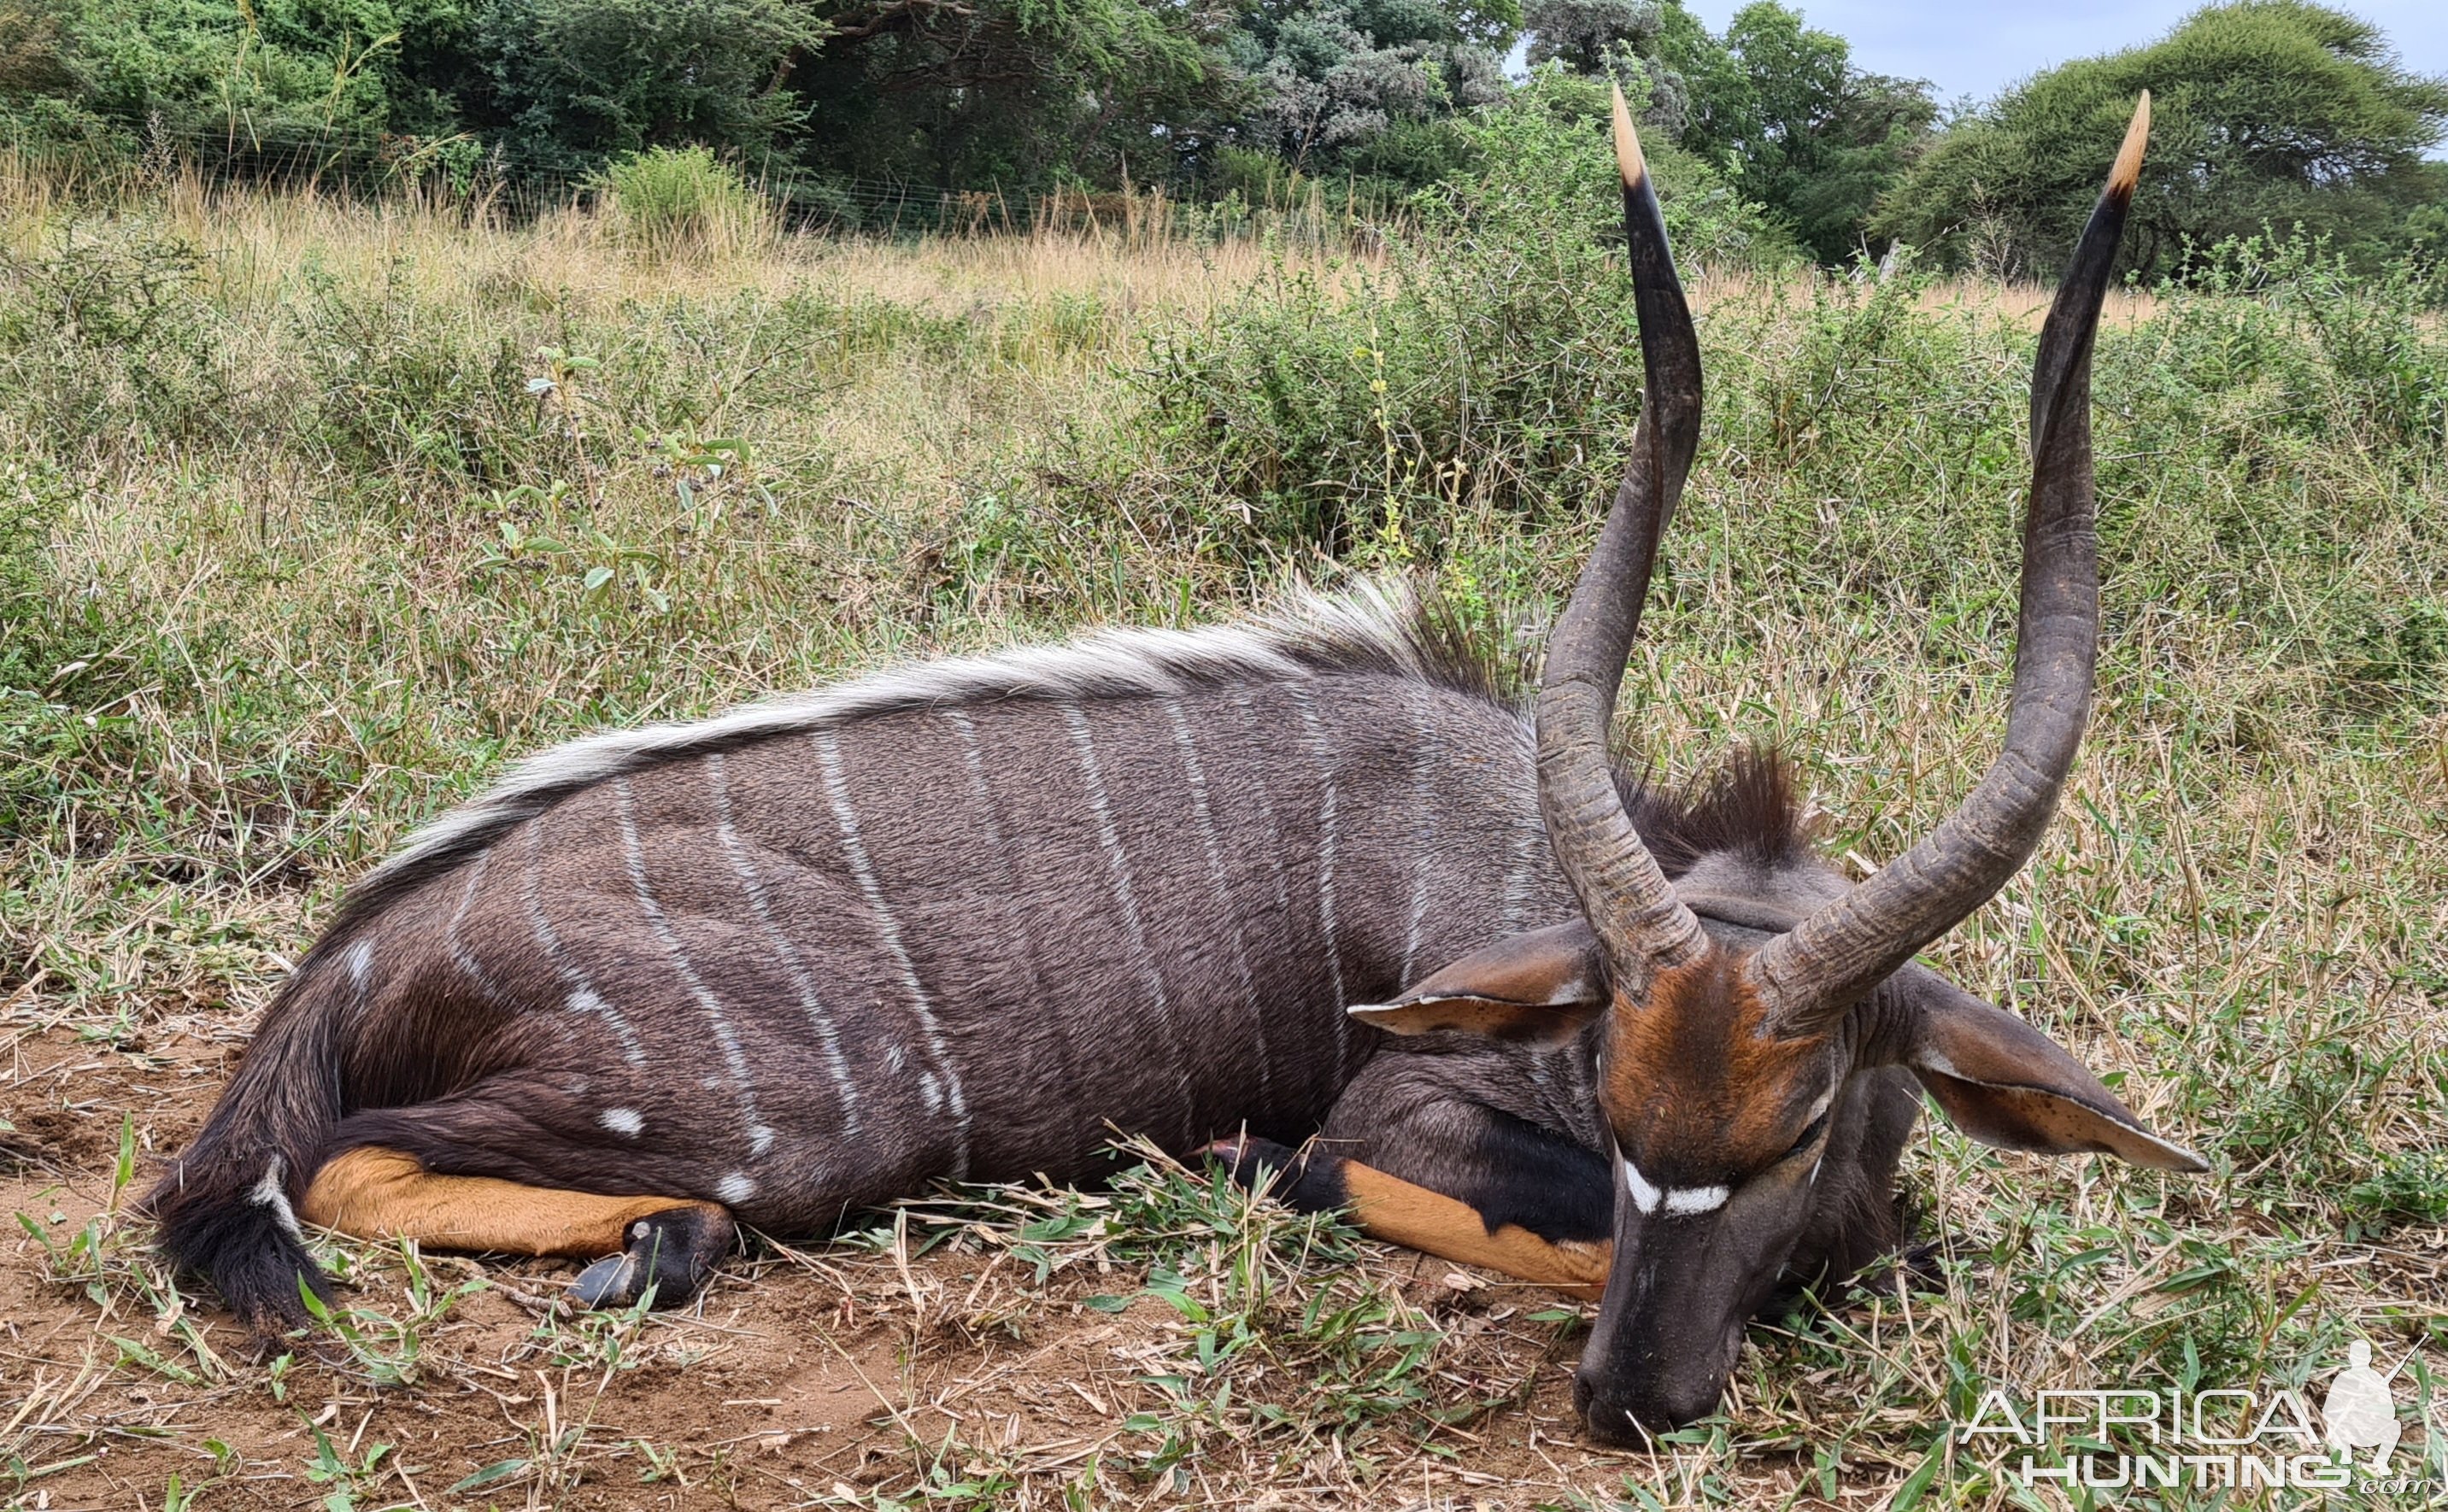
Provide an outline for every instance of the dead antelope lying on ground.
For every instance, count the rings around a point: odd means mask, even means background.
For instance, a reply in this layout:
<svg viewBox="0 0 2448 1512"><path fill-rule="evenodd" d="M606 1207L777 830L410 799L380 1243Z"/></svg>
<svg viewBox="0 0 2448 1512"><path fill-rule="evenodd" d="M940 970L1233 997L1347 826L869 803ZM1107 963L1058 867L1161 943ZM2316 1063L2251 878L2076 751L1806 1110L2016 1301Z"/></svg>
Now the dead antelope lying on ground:
<svg viewBox="0 0 2448 1512"><path fill-rule="evenodd" d="M735 1220L799 1235L937 1179L1091 1176L1111 1125L1286 1175L1291 1201L1351 1208L1372 1234L1604 1297L1579 1372L1581 1407L1603 1439L1712 1411L1750 1315L1783 1285L1870 1264L1897 1243L1892 1175L1924 1086L1965 1132L1992 1143L2199 1171L2048 1040L1911 960L2012 876L2041 836L2083 729L2097 626L2087 380L2093 333L2145 134L2146 100L2049 318L2037 363L2020 636L2004 754L1961 808L1904 857L1853 887L1810 852L1783 765L1752 756L1683 798L1649 791L1609 763L1608 725L1658 542L1693 457L1699 414L1698 349L1628 118L1616 122L1649 392L1624 486L1551 645L1533 729L1434 613L1381 594L1315 602L1246 628L1129 633L892 673L699 723L600 737L549 752L428 831L361 885L281 993L210 1123L151 1197L168 1251L263 1325L297 1317L300 1283L320 1284L296 1226L589 1261L575 1288L587 1304L689 1297L732 1247Z"/></svg>

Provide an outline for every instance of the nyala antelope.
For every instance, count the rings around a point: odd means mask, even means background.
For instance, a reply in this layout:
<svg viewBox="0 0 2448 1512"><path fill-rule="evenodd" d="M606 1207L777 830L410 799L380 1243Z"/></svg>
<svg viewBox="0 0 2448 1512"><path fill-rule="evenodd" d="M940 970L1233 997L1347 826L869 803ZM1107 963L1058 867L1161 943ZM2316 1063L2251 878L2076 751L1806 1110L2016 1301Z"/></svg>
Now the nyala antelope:
<svg viewBox="0 0 2448 1512"><path fill-rule="evenodd" d="M1239 628L1139 631L889 673L703 721L594 737L533 757L366 878L277 996L216 1113L150 1198L167 1251L261 1327L293 1322L316 1273L299 1224L469 1250L577 1257L582 1304L687 1299L733 1247L736 1223L799 1235L935 1181L1092 1177L1112 1125L1271 1177L1297 1206L1345 1209L1384 1239L1600 1298L1576 1396L1596 1435L1616 1442L1715 1409L1750 1317L1785 1288L1872 1265L1899 1243L1893 1174L1924 1089L1966 1134L1993 1144L2200 1171L2049 1040L1912 959L1993 894L2034 851L2074 758L2088 709L2097 617L2088 375L2094 329L2147 131L2146 96L2047 320L2037 360L2018 645L2003 754L1958 810L1904 856L1858 885L1814 855L1785 765L1754 754L1685 794L1658 793L1610 762L1608 730L1658 544L1693 458L1700 415L1699 348L1621 97L1614 113L1648 393L1613 513L1552 635L1533 718L1507 704L1448 621L1394 592L1312 600Z"/></svg>

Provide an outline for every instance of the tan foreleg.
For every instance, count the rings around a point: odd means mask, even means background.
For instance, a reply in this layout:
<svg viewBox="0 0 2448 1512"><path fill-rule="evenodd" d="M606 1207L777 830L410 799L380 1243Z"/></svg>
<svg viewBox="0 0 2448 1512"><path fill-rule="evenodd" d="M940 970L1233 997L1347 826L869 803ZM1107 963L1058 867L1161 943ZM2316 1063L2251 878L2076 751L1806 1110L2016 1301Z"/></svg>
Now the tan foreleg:
<svg viewBox="0 0 2448 1512"><path fill-rule="evenodd" d="M1603 1290L1611 1254L1611 1242L1549 1241L1517 1225L1505 1224L1490 1233L1481 1214L1469 1204L1347 1159L1337 1168L1355 1225L1372 1237L1449 1260L1481 1266L1585 1298L1596 1298Z"/></svg>
<svg viewBox="0 0 2448 1512"><path fill-rule="evenodd" d="M311 1224L367 1239L410 1238L440 1248L585 1258L621 1254L630 1241L630 1225L639 1219L679 1208L721 1212L716 1205L665 1196L612 1196L528 1186L502 1179L434 1174L411 1156L382 1148L359 1147L333 1158L317 1173L299 1205L299 1217Z"/></svg>

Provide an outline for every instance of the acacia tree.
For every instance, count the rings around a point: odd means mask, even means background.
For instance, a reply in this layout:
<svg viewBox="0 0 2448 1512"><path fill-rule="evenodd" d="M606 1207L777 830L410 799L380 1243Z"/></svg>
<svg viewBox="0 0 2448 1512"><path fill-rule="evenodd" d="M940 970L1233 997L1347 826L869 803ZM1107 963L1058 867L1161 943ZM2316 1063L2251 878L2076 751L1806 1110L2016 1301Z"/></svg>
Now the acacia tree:
<svg viewBox="0 0 2448 1512"><path fill-rule="evenodd" d="M2136 94L2147 86L2154 97L2152 151L2125 239L2127 265L2145 274L2184 271L2190 258L2228 238L2303 224L2351 256L2376 257L2400 236L2412 212L2438 200L2440 181L2422 156L2448 130L2448 82L2405 71L2376 27L2354 16L2299 0L2247 0L2196 11L2158 43L2042 72L1953 125L1876 210L1873 230L1915 242L1950 266L1978 261L2003 275L2044 276L2061 265L2081 224L2099 165L2113 156Z"/></svg>

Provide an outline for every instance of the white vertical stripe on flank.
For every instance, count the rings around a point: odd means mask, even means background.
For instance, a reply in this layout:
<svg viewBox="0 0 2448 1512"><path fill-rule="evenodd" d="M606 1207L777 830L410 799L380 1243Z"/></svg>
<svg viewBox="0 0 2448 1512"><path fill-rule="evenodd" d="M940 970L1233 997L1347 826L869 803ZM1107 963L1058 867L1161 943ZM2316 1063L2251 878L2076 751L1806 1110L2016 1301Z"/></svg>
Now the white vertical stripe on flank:
<svg viewBox="0 0 2448 1512"><path fill-rule="evenodd" d="M1264 852L1272 879L1276 919L1289 922L1291 912L1288 880L1283 862L1284 836L1263 781L1244 784L1240 794L1253 807L1266 833L1258 848ZM1258 714L1247 689L1234 689L1228 700L1243 720L1245 731L1258 725ZM1339 1077L1342 1040L1338 1039L1338 1061L1333 1072ZM1339 1080L1328 1091L1329 1099L1342 1088ZM1339 1024L1335 1031L1339 1037L1348 1032ZM1280 937L1274 947L1281 950Z"/></svg>
<svg viewBox="0 0 2448 1512"><path fill-rule="evenodd" d="M473 983L488 1001L498 1003L505 1001L505 997L482 964L460 938L460 928L480 889L492 851L488 848L478 852L469 871L469 876L461 897L446 927L445 939L446 947L457 969Z"/></svg>
<svg viewBox="0 0 2448 1512"><path fill-rule="evenodd" d="M1214 820L1207 785L1191 729L1178 699L1168 698L1162 701L1182 760L1192 794L1194 812L1209 864L1212 910L1230 923L1235 969L1249 1016L1255 1047L1259 1095L1263 1105L1272 1107L1271 1061L1265 1030L1266 1006L1258 999L1238 911L1232 904L1219 834Z"/></svg>
<svg viewBox="0 0 2448 1512"><path fill-rule="evenodd" d="M999 819L975 723L966 711L955 706L942 711L958 737L975 810L974 821L996 866L1006 905L1013 914L1013 932L1026 979L1027 1003L1042 1013L1052 1032L1063 1080L1072 1081L1079 1075L1079 1060L1068 1016L1072 1007L1073 994L1049 989L1034 930L1022 905L1023 886L1009 842Z"/></svg>
<svg viewBox="0 0 2448 1512"><path fill-rule="evenodd" d="M1129 866L1110 807L1084 715L1076 703L1066 702L1060 706L1081 768L1100 839L1107 859L1113 889L1132 947L1140 959L1159 1016L1172 1039L1186 1139L1195 1137L1198 1112L1189 1072L1186 1048L1175 1018L1159 967L1148 944L1131 881Z"/></svg>
<svg viewBox="0 0 2448 1512"><path fill-rule="evenodd" d="M620 776L612 784L623 854L634 895L653 933L661 944L678 977L703 1012L726 1064L732 1085L739 1096L741 1115L754 1156L761 1156L770 1146L774 1133L763 1121L758 1109L755 1079L741 1044L720 1001L702 980L655 895L648 879L636 817L633 789L627 776Z"/></svg>
<svg viewBox="0 0 2448 1512"><path fill-rule="evenodd" d="M572 1010L600 1016L610 1026L622 1047L623 1058L632 1064L643 1064L645 1058L642 1046L621 1011L596 989L586 971L571 959L545 912L539 884L539 861L543 814L527 822L528 838L521 884L522 899L530 928L567 991L565 1002Z"/></svg>
<svg viewBox="0 0 2448 1512"><path fill-rule="evenodd" d="M1350 1032L1347 1009L1348 1002L1341 963L1335 903L1335 871L1338 832L1338 793L1333 775L1332 757L1308 688L1297 683L1286 685L1286 692L1297 707L1306 731L1321 786L1318 846L1318 910L1333 991L1335 1012L1331 1015L1336 1040L1335 1084L1339 1087L1347 1082Z"/></svg>
<svg viewBox="0 0 2448 1512"><path fill-rule="evenodd" d="M1278 918L1290 913L1289 886L1282 863L1282 832L1275 819L1272 806L1261 782L1247 786L1246 795L1255 807L1267 832L1267 840L1263 847L1271 871ZM1235 689L1229 699L1247 724L1256 722L1256 712L1248 692Z"/></svg>
<svg viewBox="0 0 2448 1512"><path fill-rule="evenodd" d="M969 1165L971 1123L960 1073L949 1057L930 1001L919 981L897 922L886 904L869 856L850 797L834 730L816 731L813 740L841 837L844 856L875 922L879 938L894 962L928 1045L928 1054L942 1073L955 1125L953 1180L966 1178Z"/></svg>
<svg viewBox="0 0 2448 1512"><path fill-rule="evenodd" d="M1534 811L1517 819L1512 827L1514 835L1513 854L1501 897L1501 923L1507 932L1522 928L1522 915L1529 900L1532 872L1539 847L1544 840L1544 832Z"/></svg>
<svg viewBox="0 0 2448 1512"><path fill-rule="evenodd" d="M1411 984L1428 904L1428 860L1434 846L1434 811L1430 799L1436 766L1441 757L1432 706L1423 707L1423 692L1417 685L1406 682L1402 685L1402 700L1418 720L1414 756L1410 823L1412 842L1409 863L1411 881L1404 953L1398 979L1406 988Z"/></svg>
<svg viewBox="0 0 2448 1512"><path fill-rule="evenodd" d="M773 915L760 873L733 822L723 758L718 753L706 756L705 767L717 819L717 839L736 875L763 937L785 967L800 1005L817 1038L818 1047L834 1085L844 1120L841 1133L853 1136L860 1130L855 1084L841 1046L837 1024L824 1005L799 950Z"/></svg>

